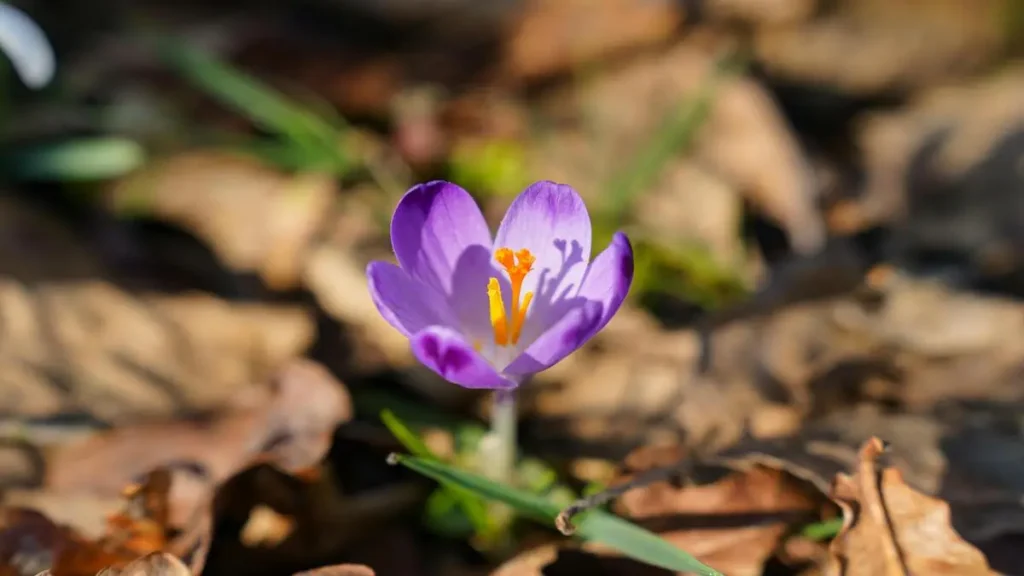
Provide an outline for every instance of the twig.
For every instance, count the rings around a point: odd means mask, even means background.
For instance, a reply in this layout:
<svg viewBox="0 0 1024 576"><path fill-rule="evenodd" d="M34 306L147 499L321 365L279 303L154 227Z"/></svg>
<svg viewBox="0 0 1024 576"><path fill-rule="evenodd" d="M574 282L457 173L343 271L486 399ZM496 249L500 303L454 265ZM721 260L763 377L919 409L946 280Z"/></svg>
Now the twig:
<svg viewBox="0 0 1024 576"><path fill-rule="evenodd" d="M556 528L564 535L572 535L575 531L575 527L572 523L572 518L578 514L603 505L634 489L643 487L678 476L689 476L693 470L696 462L695 458L686 458L681 461L665 466L651 469L640 474L635 478L618 486L612 487L600 492L578 500L560 512L555 520Z"/></svg>

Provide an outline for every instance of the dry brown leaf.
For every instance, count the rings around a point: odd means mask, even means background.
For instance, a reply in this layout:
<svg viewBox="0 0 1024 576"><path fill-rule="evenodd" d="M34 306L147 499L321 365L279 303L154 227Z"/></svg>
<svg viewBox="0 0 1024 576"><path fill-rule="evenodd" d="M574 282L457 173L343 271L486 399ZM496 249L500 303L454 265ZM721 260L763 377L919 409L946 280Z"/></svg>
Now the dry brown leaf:
<svg viewBox="0 0 1024 576"><path fill-rule="evenodd" d="M506 561L493 571L489 576L543 576L543 568L555 561L558 556L559 548L555 545L546 545L527 550Z"/></svg>
<svg viewBox="0 0 1024 576"><path fill-rule="evenodd" d="M167 469L158 469L146 475L144 482L124 489L118 512L107 516L105 533L94 539L84 537L72 527L60 525L35 510L5 508L5 523L0 534L0 574L7 567L31 574L43 567L49 576L91 576L99 572L101 576L130 575L192 575L180 560L161 551L169 542L168 503L171 475Z"/></svg>
<svg viewBox="0 0 1024 576"><path fill-rule="evenodd" d="M818 4L817 0L707 0L702 7L709 18L716 19L736 20L758 25L775 26L800 22L812 15Z"/></svg>
<svg viewBox="0 0 1024 576"><path fill-rule="evenodd" d="M844 206L846 226L852 230L880 222L890 222L906 215L909 176L921 174L923 166L911 166L914 158L938 133L950 131L941 144L932 163L938 175L951 179L962 179L969 170L995 154L1000 141L1012 134L1024 115L1017 104L1024 93L1024 68L1012 66L998 74L975 82L933 89L918 95L906 106L894 111L870 113L859 122L857 142L865 161L868 179L863 197L852 205Z"/></svg>
<svg viewBox="0 0 1024 576"><path fill-rule="evenodd" d="M865 227L880 222L894 226L891 259L897 266L923 268L921 254L941 253L946 264L941 275L963 285L989 284L1012 293L1021 293L1024 245L1015 191L1024 181L1016 159L1021 153L1024 116L1018 103L1024 98L1024 69L1018 64L972 82L926 91L908 105L892 112L871 114L861 124L857 138L864 157L868 176L864 195L841 206L833 219L847 228ZM1004 184L992 187L991 181L998 181Z"/></svg>
<svg viewBox="0 0 1024 576"><path fill-rule="evenodd" d="M796 139L771 95L754 81L741 77L726 77L716 83L713 104L690 149L669 162L650 189L644 191L641 213L652 220L641 220L640 224L656 226L652 234L667 241L692 240L710 246L725 265L737 266L743 260L736 232L743 198L780 225L800 252L813 252L824 241L824 224L817 208L814 176ZM600 194L650 140L671 115L692 104L714 78L717 58L731 46L719 37L697 34L652 55L620 64L552 96L552 107L560 101L571 101L571 115L576 125L554 131L530 146L527 151L531 172L559 181L570 182L588 198L600 203ZM659 209L678 202L678 206L667 214Z"/></svg>
<svg viewBox="0 0 1024 576"><path fill-rule="evenodd" d="M27 418L44 418L70 413L87 413L99 420L114 424L193 413L223 407L242 391L309 345L314 335L314 324L305 308L229 303L207 295L133 295L102 281L26 285L10 280L0 280L0 315L6 319L0 330L0 385L5 391L0 403L4 413Z"/></svg>
<svg viewBox="0 0 1024 576"><path fill-rule="evenodd" d="M296 287L302 271L305 254L314 236L330 211L336 191L333 180L327 174L308 174L294 177L272 170L255 160L226 153L192 152L169 158L118 183L110 192L110 201L115 210L155 217L180 226L205 241L226 266L239 272L257 272L272 289L284 290Z"/></svg>
<svg viewBox="0 0 1024 576"><path fill-rule="evenodd" d="M588 544L584 544L580 547L549 545L542 546L525 551L495 569L489 576L567 576L581 574L607 576L664 576L671 573L666 570L617 555L612 555L606 550L600 550Z"/></svg>
<svg viewBox="0 0 1024 576"><path fill-rule="evenodd" d="M374 570L366 566L353 564L341 564L319 568L294 574L293 576L375 576Z"/></svg>
<svg viewBox="0 0 1024 576"><path fill-rule="evenodd" d="M937 0L929 3L928 10L922 11L917 0L842 0L823 4L826 8L819 11L816 18L800 23L783 26L765 26L757 30L754 43L757 55L771 73L806 83L831 85L848 92L867 93L916 87L978 70L996 58L1005 40L1005 33L1000 27L999 11L1004 7L998 0Z"/></svg>
<svg viewBox="0 0 1024 576"><path fill-rule="evenodd" d="M124 564L138 555L122 547L107 547L103 543L85 539L72 529L57 525L41 514L32 510L8 508L3 510L0 516L0 573L4 576L20 576L24 574L33 574L50 569L54 576L93 576L102 569L112 564Z"/></svg>
<svg viewBox="0 0 1024 576"><path fill-rule="evenodd" d="M193 516L196 509L205 505L213 487L258 458L273 463L288 471L301 470L316 464L328 449L335 426L351 417L350 399L344 387L322 367L309 360L294 361L279 370L268 387L248 400L248 404L207 423L180 421L124 427L79 442L56 447L48 460L47 488L59 492L88 492L96 494L118 494L123 487L149 471L162 466L170 466L177 471L171 491L171 523L177 527ZM198 468L196 473L187 473L189 467Z"/></svg>
<svg viewBox="0 0 1024 576"><path fill-rule="evenodd" d="M130 562L121 568L105 568L98 572L95 576L192 576L198 573L191 570L176 557L165 552L155 552ZM374 571L366 566L351 564L340 564L296 573L292 576L375 576ZM36 576L59 576L66 573L48 570L41 572Z"/></svg>
<svg viewBox="0 0 1024 576"><path fill-rule="evenodd" d="M953 528L968 541L984 550L991 545L999 549L998 540L1013 537L1024 529L1024 464L1024 437L1006 431L1017 426L1021 404L982 404L976 406L948 404L939 415L889 413L871 405L835 412L810 423L788 438L765 441L746 440L715 455L713 460L731 468L745 468L756 464L784 470L815 485L824 494L828 494L835 475L858 466L858 447L875 435L894 439L886 453L888 465L897 470L912 489L947 502L951 510ZM1014 574L1014 562L997 564L990 558L993 568Z"/></svg>
<svg viewBox="0 0 1024 576"><path fill-rule="evenodd" d="M526 2L506 41L504 69L512 78L530 80L571 71L582 64L631 50L655 45L669 38L677 29L683 18L679 4L664 0L637 2L630 0L610 0L597 4L584 0L531 0Z"/></svg>
<svg viewBox="0 0 1024 576"><path fill-rule="evenodd" d="M884 449L883 441L873 437L861 447L856 473L852 475L838 474L832 486L831 496L844 511L844 527L831 543L827 575L832 576L907 576L914 574L973 576L988 576L993 573L981 552L961 538L951 526L949 505L944 501L927 496L910 488L903 480L902 474L894 468L879 469L878 459Z"/></svg>
<svg viewBox="0 0 1024 576"><path fill-rule="evenodd" d="M51 576L90 576L104 568L136 565L134 558L159 552L167 543L168 532L167 499L170 486L170 473L165 470L157 470L148 474L143 484L130 487L123 492L118 512L107 516L104 533L95 539L85 537L73 528L56 523L43 514L34 510L7 507L3 508L3 521L0 527L0 575L12 570L19 574L32 574L46 568ZM172 563L184 567L175 558ZM117 574L121 572L104 572L102 574ZM129 571L124 574L137 574Z"/></svg>
<svg viewBox="0 0 1024 576"><path fill-rule="evenodd" d="M192 576L193 574L186 565L173 555L163 552L155 552L133 561L121 568L106 568L96 576Z"/></svg>
<svg viewBox="0 0 1024 576"><path fill-rule="evenodd" d="M814 517L821 499L800 482L782 471L760 467L753 467L745 471L736 471L710 484L677 487L665 480L628 491L619 499L618 506L631 520L649 525L669 541L692 554L702 561L732 576L761 576L765 562L776 549L790 526ZM678 449L652 449L636 451L627 462L638 473L657 465L680 460L682 455Z"/></svg>
<svg viewBox="0 0 1024 576"><path fill-rule="evenodd" d="M668 439L676 443L680 436L696 442L714 438L716 447L725 447L740 439L751 426L766 436L783 436L793 431L802 420L808 360L802 349L825 335L820 311L803 308L776 314L768 324L745 321L722 328L715 333L711 366L706 374L699 373L702 344L696 331L665 330L644 312L622 309L590 345L539 376L523 392L523 409L540 422L536 432L550 442L567 443L566 454L578 455L585 450L588 456L619 460L626 454L615 450ZM771 338L772 329L786 333L787 338ZM751 351L764 350L762 356Z"/></svg>

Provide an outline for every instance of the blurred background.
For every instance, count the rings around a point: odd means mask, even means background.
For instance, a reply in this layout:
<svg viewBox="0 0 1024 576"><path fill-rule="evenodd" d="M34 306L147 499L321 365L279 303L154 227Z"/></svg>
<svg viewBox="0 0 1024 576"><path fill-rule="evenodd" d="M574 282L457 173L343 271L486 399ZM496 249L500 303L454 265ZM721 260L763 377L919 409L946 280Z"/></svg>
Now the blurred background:
<svg viewBox="0 0 1024 576"><path fill-rule="evenodd" d="M627 305L594 341L523 388L520 400L521 485L562 504L655 466L679 463L688 473L638 488L610 506L731 576L821 575L839 555L856 564L879 555L875 548L839 550L835 474L856 470L860 444L875 435L892 443L886 465L899 470L907 507L956 541L937 552L893 528L905 557L970 547L997 573L1024 575L1024 403L1024 2L1016 0L181 0L14 1L39 26L55 51L55 68L48 84L45 51L23 27L0 26L0 83L0 575L88 576L156 550L172 551L201 575L282 575L341 562L367 565L380 576L669 575L569 541L541 524L524 524L495 539L466 515L457 494L384 460L403 447L379 418L388 409L449 463L466 462L486 428L487 395L443 382L413 361L406 340L380 318L367 293L364 268L371 259L392 259L387 225L397 199L414 183L444 177L474 193L494 226L513 197L535 179L569 183L583 195L594 219L595 253L620 229L635 243L636 274ZM982 574L933 566L920 574Z"/></svg>

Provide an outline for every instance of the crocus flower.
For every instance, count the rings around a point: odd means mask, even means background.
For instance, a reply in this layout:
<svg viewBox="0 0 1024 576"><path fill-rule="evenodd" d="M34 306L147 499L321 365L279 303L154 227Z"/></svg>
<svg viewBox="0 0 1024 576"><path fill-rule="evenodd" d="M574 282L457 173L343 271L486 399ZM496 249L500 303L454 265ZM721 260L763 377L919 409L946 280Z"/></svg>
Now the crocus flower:
<svg viewBox="0 0 1024 576"><path fill-rule="evenodd" d="M512 203L493 238L479 207L465 190L450 182L434 181L413 187L401 199L391 220L391 241L399 266L375 260L366 269L371 296L383 318L409 338L416 359L448 381L468 388L513 389L529 375L545 370L572 353L606 325L625 299L633 276L633 250L626 235L616 232L608 248L591 261L591 221L582 199L571 187L542 180L528 187Z"/></svg>

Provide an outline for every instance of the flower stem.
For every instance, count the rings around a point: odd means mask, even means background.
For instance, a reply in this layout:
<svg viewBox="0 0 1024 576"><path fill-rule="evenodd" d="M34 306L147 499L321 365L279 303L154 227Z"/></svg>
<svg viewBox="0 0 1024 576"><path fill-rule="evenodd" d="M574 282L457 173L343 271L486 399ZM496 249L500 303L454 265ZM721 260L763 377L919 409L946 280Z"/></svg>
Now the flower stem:
<svg viewBox="0 0 1024 576"><path fill-rule="evenodd" d="M482 440L479 446L477 465L479 472L494 481L507 485L515 485L517 446L516 436L517 428L515 394L514 390L495 390L491 414L491 430ZM488 548L497 549L511 545L509 528L514 518L513 509L502 503L492 501L488 505L489 534L486 538L491 539Z"/></svg>
<svg viewBox="0 0 1024 576"><path fill-rule="evenodd" d="M488 465L492 472L492 479L507 485L514 485L515 467L517 452L517 418L515 396L515 390L496 390L494 394L492 415L491 444L492 451L490 455L491 461Z"/></svg>

